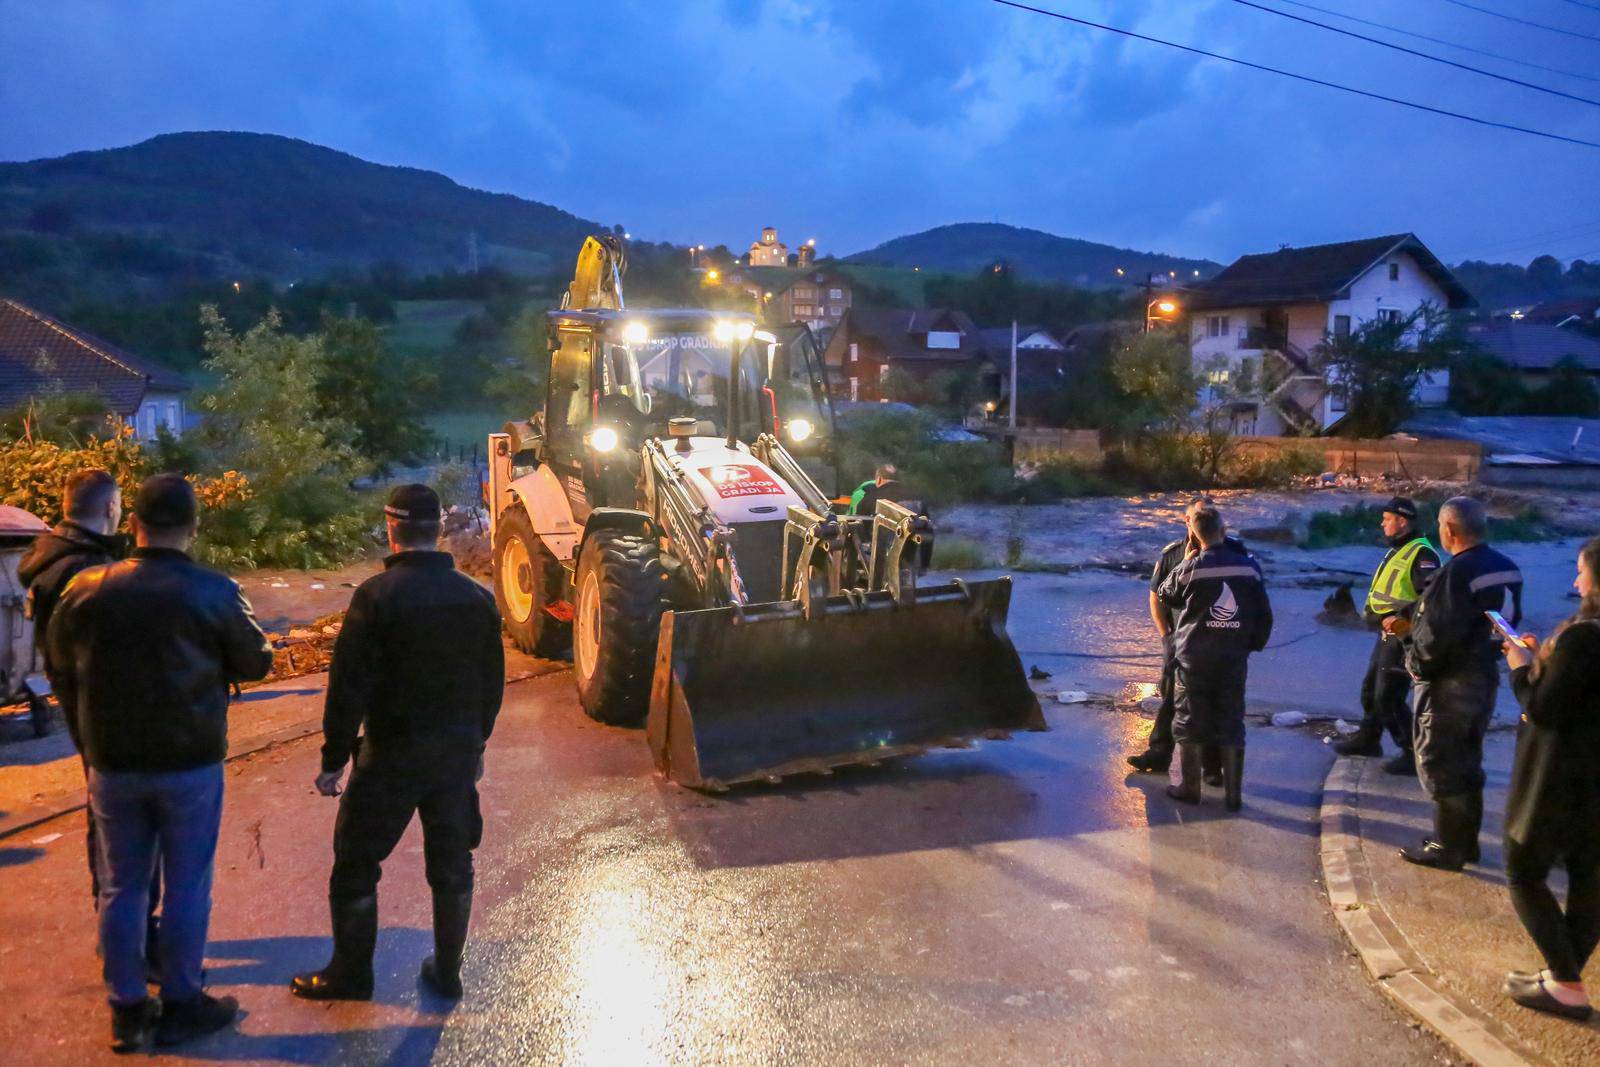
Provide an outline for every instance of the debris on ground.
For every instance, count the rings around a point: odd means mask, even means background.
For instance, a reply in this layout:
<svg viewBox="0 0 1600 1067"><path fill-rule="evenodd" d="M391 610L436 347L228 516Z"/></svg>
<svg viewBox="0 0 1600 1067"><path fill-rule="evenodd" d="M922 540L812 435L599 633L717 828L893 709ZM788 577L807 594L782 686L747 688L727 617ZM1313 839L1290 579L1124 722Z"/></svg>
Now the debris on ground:
<svg viewBox="0 0 1600 1067"><path fill-rule="evenodd" d="M325 671L331 662L333 647L343 622L344 612L339 612L316 619L310 626L291 628L287 634L268 633L267 637L273 648L273 666L265 681L275 681Z"/></svg>
<svg viewBox="0 0 1600 1067"><path fill-rule="evenodd" d="M483 578L491 578L493 569L492 546L489 539L486 516L481 509L465 509L454 507L444 516L442 547L453 555L457 568L468 575Z"/></svg>
<svg viewBox="0 0 1600 1067"><path fill-rule="evenodd" d="M1350 723L1342 718L1333 721L1333 728L1335 732L1341 736L1350 736L1360 732L1360 728L1355 724Z"/></svg>
<svg viewBox="0 0 1600 1067"><path fill-rule="evenodd" d="M1030 680L1047 680L1052 677L1052 673L1041 669L1036 665L1030 666L1029 677Z"/></svg>
<svg viewBox="0 0 1600 1067"><path fill-rule="evenodd" d="M1297 727L1302 726L1309 722L1309 718L1305 713L1297 711L1283 711L1271 715L1271 725L1278 727Z"/></svg>
<svg viewBox="0 0 1600 1067"><path fill-rule="evenodd" d="M1367 625L1355 601L1352 590L1352 584L1347 582L1340 585L1325 599L1322 610L1315 616L1319 623L1347 628L1364 629Z"/></svg>
<svg viewBox="0 0 1600 1067"><path fill-rule="evenodd" d="M1079 690L1062 690L1057 695L1057 701L1062 704L1078 704L1087 703L1090 699L1090 695L1087 691Z"/></svg>

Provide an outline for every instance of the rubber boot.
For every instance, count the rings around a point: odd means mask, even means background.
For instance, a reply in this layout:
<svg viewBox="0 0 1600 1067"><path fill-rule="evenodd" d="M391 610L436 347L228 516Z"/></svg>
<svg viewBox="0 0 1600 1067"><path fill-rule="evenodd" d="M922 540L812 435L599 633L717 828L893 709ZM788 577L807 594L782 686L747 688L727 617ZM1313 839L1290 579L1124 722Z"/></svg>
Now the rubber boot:
<svg viewBox="0 0 1600 1067"><path fill-rule="evenodd" d="M1423 840L1420 846L1409 846L1400 850L1401 858L1416 865L1450 871L1460 871L1469 859L1468 845L1475 848L1476 839L1472 817L1472 798L1469 794L1436 798L1435 804L1435 837Z"/></svg>
<svg viewBox="0 0 1600 1067"><path fill-rule="evenodd" d="M1332 747L1336 754L1343 756L1362 757L1376 757L1382 754L1381 729L1376 722L1361 721L1356 733L1343 740L1335 742Z"/></svg>
<svg viewBox="0 0 1600 1067"><path fill-rule="evenodd" d="M1200 746L1188 743L1178 743L1177 748L1177 756L1180 766L1181 779L1179 784L1167 786L1166 792L1169 797L1187 804L1199 804L1201 797L1201 757Z"/></svg>
<svg viewBox="0 0 1600 1067"><path fill-rule="evenodd" d="M1219 788L1225 785L1223 770L1223 747L1216 745L1208 744L1201 747L1202 781L1207 785Z"/></svg>
<svg viewBox="0 0 1600 1067"><path fill-rule="evenodd" d="M1143 753L1125 758L1126 762L1137 771L1143 773L1167 773L1172 756L1171 752L1150 748Z"/></svg>
<svg viewBox="0 0 1600 1067"><path fill-rule="evenodd" d="M1461 838L1456 844L1467 863L1479 863L1481 858L1480 844L1481 828L1483 817L1483 799L1481 791L1461 796L1462 805Z"/></svg>
<svg viewBox="0 0 1600 1067"><path fill-rule="evenodd" d="M472 894L470 890L464 893L451 894L435 892L433 896L433 925L435 953L424 960L420 972L421 979L442 997L458 1000L463 994L460 978L460 968L471 914Z"/></svg>
<svg viewBox="0 0 1600 1067"><path fill-rule="evenodd" d="M1222 747L1222 768L1224 780L1225 800L1225 809L1230 812L1236 812L1242 809L1242 776L1244 761L1244 748L1239 746Z"/></svg>
<svg viewBox="0 0 1600 1067"><path fill-rule="evenodd" d="M377 899L375 894L363 897L343 900L331 899L333 954L327 966L320 971L296 975L290 983L293 995L312 1000L370 1000L373 992L373 962L378 926Z"/></svg>

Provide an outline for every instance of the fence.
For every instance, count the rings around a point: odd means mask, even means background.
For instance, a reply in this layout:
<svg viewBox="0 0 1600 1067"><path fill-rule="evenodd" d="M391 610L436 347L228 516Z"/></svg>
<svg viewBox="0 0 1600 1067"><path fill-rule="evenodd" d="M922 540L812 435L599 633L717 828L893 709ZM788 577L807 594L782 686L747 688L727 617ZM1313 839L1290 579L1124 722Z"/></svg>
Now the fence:
<svg viewBox="0 0 1600 1067"><path fill-rule="evenodd" d="M1394 438L1372 439L1249 437L1241 437L1238 447L1243 454L1274 455L1289 451L1322 451L1325 471L1370 477L1388 473L1407 478L1466 482L1476 480L1482 468L1483 452L1481 445L1473 442L1437 439Z"/></svg>

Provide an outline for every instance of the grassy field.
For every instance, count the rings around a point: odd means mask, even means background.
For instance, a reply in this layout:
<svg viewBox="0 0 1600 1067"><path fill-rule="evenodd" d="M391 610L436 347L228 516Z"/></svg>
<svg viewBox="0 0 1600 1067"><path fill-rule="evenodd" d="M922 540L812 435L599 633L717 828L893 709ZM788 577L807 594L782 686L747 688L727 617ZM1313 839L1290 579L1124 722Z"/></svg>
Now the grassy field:
<svg viewBox="0 0 1600 1067"><path fill-rule="evenodd" d="M463 320L483 310L483 303L472 300L415 300L395 302L396 321L385 329L387 340L396 351L413 356L430 356L453 344L455 332Z"/></svg>
<svg viewBox="0 0 1600 1067"><path fill-rule="evenodd" d="M456 455L458 449L464 446L470 456L473 444L477 443L480 457L488 434L499 431L510 416L502 412L488 411L452 411L433 413L426 417L426 423L439 440L441 448L448 446L451 456Z"/></svg>
<svg viewBox="0 0 1600 1067"><path fill-rule="evenodd" d="M936 275L901 267L870 266L852 263L841 264L843 270L862 283L886 288L894 292L900 303L907 307L921 307L926 305L924 286L927 279Z"/></svg>

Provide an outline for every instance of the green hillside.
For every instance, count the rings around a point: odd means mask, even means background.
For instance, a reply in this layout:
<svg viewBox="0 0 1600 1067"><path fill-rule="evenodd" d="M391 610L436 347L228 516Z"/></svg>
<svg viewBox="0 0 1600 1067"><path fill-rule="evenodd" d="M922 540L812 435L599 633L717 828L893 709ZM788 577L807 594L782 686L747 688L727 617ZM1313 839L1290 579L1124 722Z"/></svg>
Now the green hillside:
<svg viewBox="0 0 1600 1067"><path fill-rule="evenodd" d="M264 276L280 281L317 277L336 269L394 262L413 274L465 268L475 241L481 266L498 263L526 275L566 266L583 237L598 226L546 204L463 187L443 175L413 168L379 165L335 150L280 136L231 131L166 134L132 146L0 166L0 284L11 290L158 291L199 279Z"/></svg>
<svg viewBox="0 0 1600 1067"><path fill-rule="evenodd" d="M1218 263L1152 252L1140 252L1003 224L959 223L900 237L846 258L845 263L920 269L921 273L940 272L967 276L1002 260L1026 279L1061 283L1083 287L1113 287L1135 279L1141 280L1153 272L1174 272L1181 278L1208 277L1222 268Z"/></svg>

